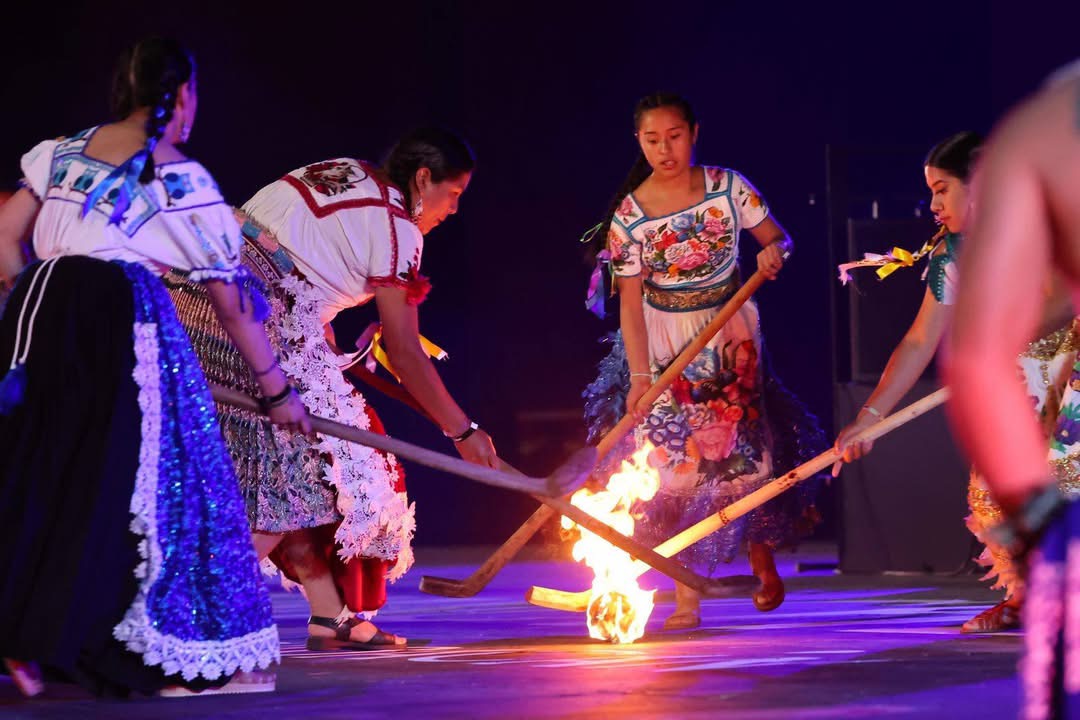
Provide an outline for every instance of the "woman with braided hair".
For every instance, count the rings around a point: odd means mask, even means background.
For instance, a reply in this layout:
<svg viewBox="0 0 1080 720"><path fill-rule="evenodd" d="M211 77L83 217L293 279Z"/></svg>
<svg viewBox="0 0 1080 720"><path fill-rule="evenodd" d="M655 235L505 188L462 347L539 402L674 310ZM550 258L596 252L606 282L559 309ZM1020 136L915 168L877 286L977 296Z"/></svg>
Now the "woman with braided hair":
<svg viewBox="0 0 1080 720"><path fill-rule="evenodd" d="M271 289L268 328L281 365L314 413L349 425L382 431L378 418L341 371L359 361L360 352L346 352L337 346L330 323L341 310L374 301L381 322L371 347L466 460L491 467L499 463L490 437L460 408L443 385L418 333L418 311L430 285L419 269L425 235L457 210L459 199L470 182L475 162L468 144L446 129L428 127L413 130L399 140L381 167L349 157L317 162L292 171L258 191L243 207L244 262ZM393 456L336 440L266 432L263 418L219 405L219 419L235 462L257 550L292 581L301 584L311 609L307 647L311 650L404 649L407 641L355 616L375 613L386 602L386 583L402 576L412 564L413 507L406 494L402 469ZM252 380L211 312L203 289L182 274L165 280L208 376L215 382L249 392Z"/></svg>
<svg viewBox="0 0 1080 720"><path fill-rule="evenodd" d="M752 185L735 170L694 164L692 155L699 128L690 104L680 96L660 93L640 99L633 115L640 155L594 237L607 241L597 255L609 259L619 292L621 334L601 368L601 375L585 392L590 439L600 436L625 412L632 412L655 378L697 336L739 286L737 266L739 233L746 229L763 248L757 253L757 268L775 279L792 244ZM766 368L756 303L748 301L642 418L635 441L654 445L650 462L660 470L661 490L644 508L638 531L645 540L657 544L757 489L779 472L785 472L824 447L824 438L816 421ZM762 583L752 599L757 610L770 611L782 604L785 589L774 564L773 550L791 544L818 519L812 501L817 483L804 483L676 556L684 562L709 575L747 545L752 569ZM665 621L665 629L689 630L700 625L699 595L688 587L676 585L676 612Z"/></svg>
<svg viewBox="0 0 1080 720"><path fill-rule="evenodd" d="M279 659L278 635L243 513L243 505L204 377L159 276L166 267L184 267L205 286L219 319L251 369L273 422L288 430L310 432L308 415L275 361L259 316L260 304L239 258L240 229L205 168L176 149L191 131L196 111L196 76L192 57L174 41L152 37L136 44L117 66L114 99L120 121L40 143L22 158L23 186L0 210L0 273L7 282L19 276L0 322L0 356L9 364L0 386L0 656L25 694L41 691L34 662L55 678L74 681L103 696L162 691L174 694L220 686L235 692L273 690L273 674L261 672ZM24 268L18 243L30 233L39 262Z"/></svg>

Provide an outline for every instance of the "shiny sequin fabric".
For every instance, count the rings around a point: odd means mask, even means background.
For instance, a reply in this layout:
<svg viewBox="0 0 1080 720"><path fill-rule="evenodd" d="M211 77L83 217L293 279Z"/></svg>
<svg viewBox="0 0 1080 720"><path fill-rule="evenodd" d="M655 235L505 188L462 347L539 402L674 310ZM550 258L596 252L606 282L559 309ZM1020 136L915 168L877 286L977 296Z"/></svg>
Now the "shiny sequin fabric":
<svg viewBox="0 0 1080 720"><path fill-rule="evenodd" d="M135 570L140 585L135 600L113 632L133 652L141 654L146 665L160 665L166 674L180 673L187 681L199 677L211 680L242 670L265 668L280 659L278 632L272 620L268 593L261 579L234 474L218 425L206 380L160 279L139 265L122 263L133 288L135 303L135 377L142 420L139 466L131 501L132 531L143 538L139 548L144 560Z"/></svg>

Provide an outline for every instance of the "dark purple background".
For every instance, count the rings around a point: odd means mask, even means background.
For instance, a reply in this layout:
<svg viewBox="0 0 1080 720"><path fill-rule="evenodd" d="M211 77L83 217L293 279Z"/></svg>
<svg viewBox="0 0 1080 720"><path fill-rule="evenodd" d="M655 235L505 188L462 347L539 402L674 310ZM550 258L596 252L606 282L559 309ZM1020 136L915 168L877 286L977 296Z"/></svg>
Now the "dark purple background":
<svg viewBox="0 0 1080 720"><path fill-rule="evenodd" d="M564 457L566 443L582 442L579 395L602 352L595 339L617 321L597 321L582 308L587 274L575 240L602 212L635 154L630 115L636 97L661 88L680 92L693 100L702 123L698 161L738 168L759 187L799 248L782 280L759 293L764 326L776 371L829 424L834 366L829 300L834 276L828 248L829 206L835 228L849 216L866 216L875 198L884 217L910 217L923 195L921 157L934 142L959 129L988 130L997 116L1080 49L1076 12L1063 3L833 3L669 2L577 3L453 2L351 3L219 2L211 3L21 3L3 30L4 80L1 86L0 185L10 188L18 178L18 156L36 142L105 121L112 59L132 40L151 31L174 33L193 48L199 61L200 115L188 150L212 170L228 200L238 205L264 184L301 164L343 155L378 159L399 132L417 123L435 121L463 131L476 150L480 167L457 217L430 236L423 262L436 287L421 313L422 330L449 350L452 361L440 368L456 398L492 433L505 457L529 473L547 473ZM418 502L420 543L501 541L533 507L532 500L410 467L411 493ZM450 452L450 445L422 421L372 395L392 434ZM854 150L846 192L826 192L826 148ZM836 259L844 259L843 238L834 233ZM345 317L346 332L363 320ZM743 257L753 261L748 236Z"/></svg>

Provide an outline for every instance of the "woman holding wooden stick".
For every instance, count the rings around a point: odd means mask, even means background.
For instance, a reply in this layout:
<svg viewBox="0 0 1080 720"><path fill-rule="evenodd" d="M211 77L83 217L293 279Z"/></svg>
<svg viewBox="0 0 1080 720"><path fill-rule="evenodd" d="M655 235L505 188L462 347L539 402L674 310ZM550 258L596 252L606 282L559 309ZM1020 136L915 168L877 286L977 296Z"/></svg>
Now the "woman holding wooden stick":
<svg viewBox="0 0 1080 720"><path fill-rule="evenodd" d="M694 165L692 155L699 128L689 102L675 95L655 94L641 99L634 112L635 131L641 152L600 228L620 295L621 339L601 366L601 376L585 393L591 437L596 437L622 415L621 398L631 413L654 379L703 328L738 287L738 234L746 228L761 246L756 266L774 279L793 245L753 186L735 170ZM774 465L794 466L799 458L813 456L825 443L813 419L763 371L761 337L756 304L748 301L643 417L634 441L654 445L650 461L661 474L661 491L644 509L639 535L655 544L747 494L772 477ZM759 611L774 610L784 599L784 587L775 567L773 552L813 526L817 516L812 504L814 483L808 483L677 556L682 561L711 575L719 563L730 561L743 542L748 542L751 566L762 583L753 600ZM675 613L666 620L664 629L689 629L700 625L700 595L677 583ZM780 452L767 410L784 408L787 446L799 445L798 452ZM783 400L778 404L767 402L766 394Z"/></svg>
<svg viewBox="0 0 1080 720"><path fill-rule="evenodd" d="M239 261L240 229L207 170L176 147L186 141L197 116L196 68L192 56L174 40L148 37L126 52L115 70L113 104L118 121L39 144L22 158L23 186L0 210L0 278L17 281L0 323L0 354L6 364L0 394L0 652L21 691L31 696L42 689L31 662L106 697L160 691L174 696L228 683L227 692L273 691L275 675L263 671L279 658L278 636L265 586L260 578L232 463L223 443L205 378L159 277L168 266L183 266L209 297L209 309L236 347L242 368L264 369L274 357L252 291L252 278ZM277 369L260 375L256 388L275 422L297 432L310 431L310 419L284 373ZM31 232L38 262L25 268L20 241Z"/></svg>
<svg viewBox="0 0 1080 720"><path fill-rule="evenodd" d="M929 365L951 321L957 288L956 254L971 215L971 180L981 138L973 132L960 132L942 141L930 151L924 163L925 180L932 194L931 208L942 229L915 257L929 256L928 287L915 321L893 353L877 385L854 421L841 431L835 443L847 463L869 453L873 443L849 443L849 439L891 412ZM1079 340L1072 322L1071 311L1063 293L1056 293L1047 303L1040 338L1016 358L1028 393L1043 421L1045 435L1050 435ZM987 536L986 530L1001 520L1001 510L978 473L972 469L968 493L969 508L968 527L987 548L978 561L989 568L987 579L996 579L993 588L1005 588L1005 600L964 622L962 632L994 632L1018 627L1025 586L1007 551Z"/></svg>
<svg viewBox="0 0 1080 720"><path fill-rule="evenodd" d="M476 163L465 141L440 128L419 128L400 139L382 167L349 157L309 164L264 187L243 206L244 262L268 285L271 310L268 326L278 358L251 376L227 342L199 287L180 276L169 279L178 312L211 381L248 393L256 376L280 366L295 383L314 414L361 429L382 432L381 422L341 371L360 360L358 352L346 353L337 346L329 323L341 310L373 301L379 312L381 340L373 340L372 351L390 365L408 391L441 428L464 459L493 468L499 463L491 439L456 403L441 382L418 333L418 308L431 285L419 272L424 236L456 211ZM310 650L363 650L405 648L405 639L385 632L355 613L373 614L386 602L386 583L402 576L411 567L415 511L406 494L402 469L394 456L331 437L311 438L269 432L263 417L222 404L218 414L237 469L260 559L268 557L291 581L301 583L311 608L307 645Z"/></svg>

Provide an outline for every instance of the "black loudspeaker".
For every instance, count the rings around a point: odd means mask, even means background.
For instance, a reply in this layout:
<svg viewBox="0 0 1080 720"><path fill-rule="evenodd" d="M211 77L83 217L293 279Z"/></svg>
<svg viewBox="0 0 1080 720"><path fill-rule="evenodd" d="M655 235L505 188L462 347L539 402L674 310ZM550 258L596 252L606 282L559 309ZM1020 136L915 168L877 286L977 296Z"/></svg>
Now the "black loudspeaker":
<svg viewBox="0 0 1080 720"><path fill-rule="evenodd" d="M942 408L937 408L878 440L869 456L845 466L840 479L842 526L839 548L840 570L853 573L900 572L952 572L963 568L976 549L975 539L966 528L968 467L953 442ZM836 420L841 424L852 421L873 390L874 384L852 383L836 387ZM921 380L902 402L898 409L932 392L937 384Z"/></svg>
<svg viewBox="0 0 1080 720"><path fill-rule="evenodd" d="M884 280L879 280L873 268L865 268L852 271L852 282L848 283L851 377L854 382L877 383L891 353L912 323L924 296L925 284L921 276L928 260L924 259L914 267L897 269ZM934 224L925 219L912 218L897 220L849 220L847 231L848 260L861 260L865 253L883 254L898 246L913 252L922 246L935 232Z"/></svg>

